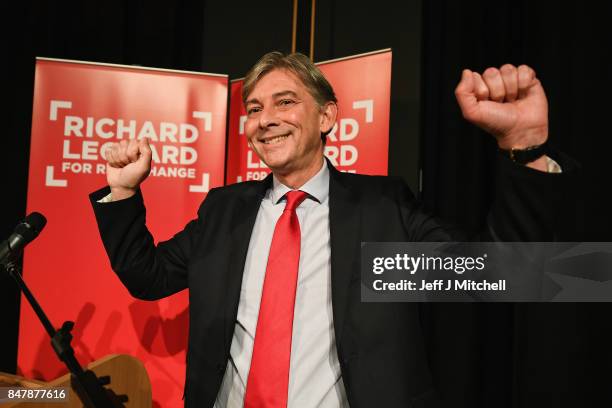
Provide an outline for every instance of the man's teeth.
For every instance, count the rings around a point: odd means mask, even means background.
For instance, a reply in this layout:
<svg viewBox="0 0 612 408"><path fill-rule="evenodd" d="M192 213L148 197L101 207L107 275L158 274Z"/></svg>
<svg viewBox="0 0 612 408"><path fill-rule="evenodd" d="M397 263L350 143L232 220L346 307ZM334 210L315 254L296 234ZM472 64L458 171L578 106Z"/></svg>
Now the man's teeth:
<svg viewBox="0 0 612 408"><path fill-rule="evenodd" d="M287 135L282 135L284 136L279 136L269 139L264 140L263 143L266 144L273 144L285 139L289 136Z"/></svg>

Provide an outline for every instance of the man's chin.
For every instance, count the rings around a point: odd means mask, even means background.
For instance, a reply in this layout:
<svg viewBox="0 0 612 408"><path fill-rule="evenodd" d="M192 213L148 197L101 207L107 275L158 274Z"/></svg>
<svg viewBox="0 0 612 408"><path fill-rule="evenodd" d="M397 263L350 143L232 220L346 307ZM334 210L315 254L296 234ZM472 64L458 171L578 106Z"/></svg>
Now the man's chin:
<svg viewBox="0 0 612 408"><path fill-rule="evenodd" d="M268 155L260 158L260 160L270 169L275 172L282 172L282 170L290 166L290 161L285 157L279 157L275 155Z"/></svg>
<svg viewBox="0 0 612 408"><path fill-rule="evenodd" d="M288 172L289 168L288 163L282 162L274 162L266 163L264 162L271 171L276 174L284 174Z"/></svg>

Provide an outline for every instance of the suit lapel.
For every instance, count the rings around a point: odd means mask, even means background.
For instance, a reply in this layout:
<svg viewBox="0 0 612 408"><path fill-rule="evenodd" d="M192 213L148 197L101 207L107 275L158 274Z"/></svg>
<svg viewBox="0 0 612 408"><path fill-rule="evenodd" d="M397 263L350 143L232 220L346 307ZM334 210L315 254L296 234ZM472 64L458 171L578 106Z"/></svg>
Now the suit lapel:
<svg viewBox="0 0 612 408"><path fill-rule="evenodd" d="M336 343L340 345L347 310L351 278L355 275L360 276L358 271L354 271L352 267L355 257L359 257L360 239L360 224L361 220L357 194L345 184L343 175L329 164L330 172L330 190L329 194L330 212L331 277L332 291L332 303Z"/></svg>
<svg viewBox="0 0 612 408"><path fill-rule="evenodd" d="M225 331L224 340L226 348L229 347L233 333L240 297L240 292L248 248L250 240L261 202L267 189L271 186L272 180L272 173L261 182L247 187L249 188L245 193L240 196L240 201L235 210L230 216L232 217L231 226L230 260L229 260L225 318Z"/></svg>

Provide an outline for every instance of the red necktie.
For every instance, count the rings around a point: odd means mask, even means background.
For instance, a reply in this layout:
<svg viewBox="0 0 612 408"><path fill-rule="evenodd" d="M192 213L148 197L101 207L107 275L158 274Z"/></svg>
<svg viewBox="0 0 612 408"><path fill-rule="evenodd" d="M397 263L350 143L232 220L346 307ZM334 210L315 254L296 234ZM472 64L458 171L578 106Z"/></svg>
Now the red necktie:
<svg viewBox="0 0 612 408"><path fill-rule="evenodd" d="M248 377L244 404L245 408L255 408L286 407L288 399L289 369L290 363L292 331L295 300L299 263L301 234L298 218L295 210L308 195L301 191L291 191L286 194L287 202L283 213L277 221L272 239L263 287L250 370Z"/></svg>

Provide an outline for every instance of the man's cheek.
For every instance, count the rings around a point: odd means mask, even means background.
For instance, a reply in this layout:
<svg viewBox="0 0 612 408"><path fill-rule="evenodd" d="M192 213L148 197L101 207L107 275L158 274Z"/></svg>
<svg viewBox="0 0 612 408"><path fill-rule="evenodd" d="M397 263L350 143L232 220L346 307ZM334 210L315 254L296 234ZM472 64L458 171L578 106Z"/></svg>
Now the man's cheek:
<svg viewBox="0 0 612 408"><path fill-rule="evenodd" d="M255 132L253 132L245 131L245 134L249 148L254 149L254 141L256 141L256 137Z"/></svg>
<svg viewBox="0 0 612 408"><path fill-rule="evenodd" d="M294 111L288 112L288 113L284 119L284 121L289 123L294 127L301 123L304 120L302 115L296 110L292 110Z"/></svg>

